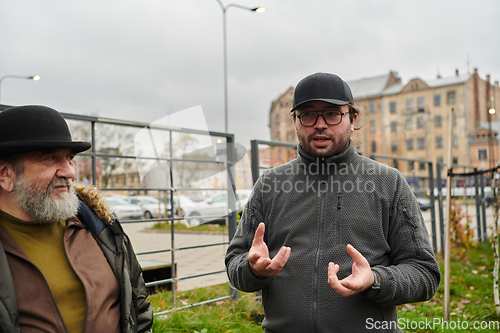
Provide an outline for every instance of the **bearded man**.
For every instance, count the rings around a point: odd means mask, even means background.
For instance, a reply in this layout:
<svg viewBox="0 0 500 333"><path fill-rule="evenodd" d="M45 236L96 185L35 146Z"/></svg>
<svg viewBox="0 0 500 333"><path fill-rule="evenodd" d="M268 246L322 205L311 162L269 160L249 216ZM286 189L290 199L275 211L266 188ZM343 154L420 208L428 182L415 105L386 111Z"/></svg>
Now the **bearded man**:
<svg viewBox="0 0 500 333"><path fill-rule="evenodd" d="M74 184L76 176L74 161L75 155L90 148L90 143L73 141L66 122L58 111L43 106L21 106L10 108L0 113L0 332L6 333L31 332L150 332L153 319L152 307L146 299L147 293L139 264L130 242L104 200L97 191Z"/></svg>
<svg viewBox="0 0 500 333"><path fill-rule="evenodd" d="M340 332L402 332L398 326L396 305L406 303L428 300L435 294L440 280L440 272L431 247L428 234L416 199L403 176L397 170L358 155L350 139L359 112L353 104L353 96L349 85L336 75L328 73L315 73L301 80L297 85L294 93L292 115L299 141L297 159L265 172L257 181L245 207L237 231L227 250L226 265L229 278L236 288L248 292L262 289L265 318L262 324L267 333Z"/></svg>

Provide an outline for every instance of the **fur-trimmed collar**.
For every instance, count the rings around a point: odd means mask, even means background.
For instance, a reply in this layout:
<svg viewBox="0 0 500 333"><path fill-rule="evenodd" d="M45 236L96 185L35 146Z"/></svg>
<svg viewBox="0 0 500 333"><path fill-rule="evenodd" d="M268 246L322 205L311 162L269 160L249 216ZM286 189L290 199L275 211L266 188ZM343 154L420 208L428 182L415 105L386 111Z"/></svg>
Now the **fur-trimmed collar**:
<svg viewBox="0 0 500 333"><path fill-rule="evenodd" d="M74 187L78 196L88 207L94 211L99 218L108 224L112 223L114 216L113 211L106 200L104 198L101 192L94 188L93 187L80 184L74 184Z"/></svg>

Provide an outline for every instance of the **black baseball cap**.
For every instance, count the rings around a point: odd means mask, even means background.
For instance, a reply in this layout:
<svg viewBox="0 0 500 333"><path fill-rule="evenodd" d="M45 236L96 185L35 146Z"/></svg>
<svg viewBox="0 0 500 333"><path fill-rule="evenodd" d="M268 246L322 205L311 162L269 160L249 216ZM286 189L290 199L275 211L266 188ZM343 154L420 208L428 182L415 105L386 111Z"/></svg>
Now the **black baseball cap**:
<svg viewBox="0 0 500 333"><path fill-rule="evenodd" d="M321 101L336 105L345 105L353 103L353 96L350 88L347 83L338 76L334 74L320 72L308 76L302 79L296 86L293 99L293 107L291 111L293 111L302 104L313 101Z"/></svg>

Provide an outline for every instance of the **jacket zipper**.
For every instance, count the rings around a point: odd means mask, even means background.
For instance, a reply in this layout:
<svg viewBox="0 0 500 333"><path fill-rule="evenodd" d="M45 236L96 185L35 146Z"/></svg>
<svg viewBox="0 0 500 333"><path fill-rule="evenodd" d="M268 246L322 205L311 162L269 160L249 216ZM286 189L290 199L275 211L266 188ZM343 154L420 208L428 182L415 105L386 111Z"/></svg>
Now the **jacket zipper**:
<svg viewBox="0 0 500 333"><path fill-rule="evenodd" d="M340 212L342 205L343 194L340 191L337 196L337 207L335 220L336 226L336 238L339 245L341 240L340 235Z"/></svg>
<svg viewBox="0 0 500 333"><path fill-rule="evenodd" d="M318 241L317 249L315 259L314 271L313 282L313 332L318 332L318 298L319 294L318 289L319 264L322 236L324 215L324 211L326 196L326 191L322 191L321 197L320 210L319 222ZM326 182L324 186L327 186Z"/></svg>

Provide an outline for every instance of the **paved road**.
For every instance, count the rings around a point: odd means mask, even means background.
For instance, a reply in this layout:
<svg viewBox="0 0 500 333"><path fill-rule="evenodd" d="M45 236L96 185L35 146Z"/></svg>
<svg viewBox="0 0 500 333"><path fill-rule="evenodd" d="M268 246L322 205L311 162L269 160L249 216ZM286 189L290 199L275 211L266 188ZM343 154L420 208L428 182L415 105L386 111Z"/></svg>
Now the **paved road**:
<svg viewBox="0 0 500 333"><path fill-rule="evenodd" d="M175 261L177 264L177 276L181 277L223 270L225 269L224 258L227 245L219 245L205 248L177 251L175 254ZM168 232L160 232L148 231L147 228L153 225L153 222L145 223L128 223L123 224L123 228L130 238L136 253L166 249L170 249L172 243L171 234ZM175 233L174 243L176 248L219 243L228 242L228 234L211 235L203 234L198 234L192 233ZM224 283L228 281L226 272L212 275L180 281L177 283L177 290L188 290L206 286ZM151 260L169 263L171 262L171 252L164 252L155 254L139 255L139 260Z"/></svg>

